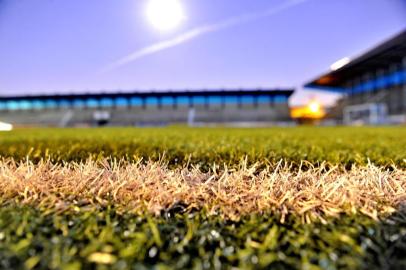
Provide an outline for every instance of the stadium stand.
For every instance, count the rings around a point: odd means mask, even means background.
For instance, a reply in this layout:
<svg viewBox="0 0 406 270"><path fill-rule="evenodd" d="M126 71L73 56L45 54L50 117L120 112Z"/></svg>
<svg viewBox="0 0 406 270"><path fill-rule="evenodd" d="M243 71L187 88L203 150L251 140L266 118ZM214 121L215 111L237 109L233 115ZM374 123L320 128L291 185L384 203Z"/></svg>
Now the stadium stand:
<svg viewBox="0 0 406 270"><path fill-rule="evenodd" d="M216 123L237 123L241 122L279 124L290 120L288 100L294 90L266 90L232 90L147 92L88 94L62 95L51 95L0 97L0 116L2 120L21 126L33 125L38 126L58 126L62 127L77 126L100 126L104 125L117 126L137 126L177 124L201 125Z"/></svg>

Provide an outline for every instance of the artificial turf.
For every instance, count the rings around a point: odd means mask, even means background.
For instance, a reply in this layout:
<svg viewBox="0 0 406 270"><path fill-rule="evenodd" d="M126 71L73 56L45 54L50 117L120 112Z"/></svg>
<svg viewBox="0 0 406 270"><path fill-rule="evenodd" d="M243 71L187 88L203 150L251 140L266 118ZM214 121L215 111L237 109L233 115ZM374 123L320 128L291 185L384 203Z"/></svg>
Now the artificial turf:
<svg viewBox="0 0 406 270"><path fill-rule="evenodd" d="M3 160L0 176L3 187L0 193L0 268L11 269L277 269L404 269L406 265L406 213L405 209L406 127L356 128L335 127L323 128L289 128L249 129L169 127L163 128L42 129L22 129L0 134L0 156ZM202 194L209 201L211 192L227 192L231 189L238 189L238 185L225 181L223 175L241 172L241 163L248 168L247 174L240 175L249 196L238 193L242 200L249 198L251 207L257 202L253 189L268 179L273 179L273 171L279 168L282 159L285 174L301 175L296 178L282 178L278 181L304 181L294 184L296 190L274 193L287 201L300 195L300 187L316 179L314 189L323 187L323 179L335 177L344 184L341 173L358 169L364 173L357 179L368 187L373 184L377 193L370 205L373 209L388 200L395 211L384 211L375 215L365 215L356 207L332 216L318 210L320 205L313 204L313 211L322 219L305 220L299 211L289 211L282 219L283 209L273 208L244 212L234 219L201 206L192 207L183 201L173 202L155 211L131 211L113 199L114 195L107 190L109 181L120 181L112 169L119 161L127 178L116 187L121 188L131 182L132 172L125 167L138 161L144 165L159 164L165 167L165 174L154 171L167 180L177 175L185 181L196 179L187 174L195 170L203 182L213 181ZM99 199L90 192L81 192L83 198L66 186L70 168L82 171L89 157L98 164L93 176L71 184L89 183L82 188L90 187L101 194ZM307 202L327 201L333 196L340 198L335 192L352 192L330 181L329 191L309 198ZM41 176L35 168L46 163L49 168ZM367 192L353 198L364 204ZM4 189L11 183L19 185L16 189ZM137 200L146 202L157 198L147 197ZM245 201L236 201L242 208ZM31 182L34 174L37 183ZM260 174L264 169L268 170L266 174ZM228 201L221 201L227 207ZM215 198L222 198L220 193Z"/></svg>
<svg viewBox="0 0 406 270"><path fill-rule="evenodd" d="M55 161L82 161L90 157L97 159L102 159L111 157L121 159L136 160L141 157L147 160L156 161L162 159L167 160L171 166L175 167L187 164L199 165L203 168L208 168L215 164L233 166L237 165L246 157L249 163L265 162L276 164L282 159L297 165L304 160L316 166L324 162L350 167L352 164L365 165L370 162L376 165L389 167L395 165L402 168L406 168L406 127L306 127L276 128L243 129L231 128L201 128L169 127L167 128L115 128L81 129L21 129L6 133L0 133L0 157L11 157L17 160L24 160L28 159L35 161L45 158Z"/></svg>
<svg viewBox="0 0 406 270"><path fill-rule="evenodd" d="M74 208L61 212L49 212L36 208L11 205L3 205L0 209L0 268L7 269L187 269L359 269L406 269L406 218L404 214L397 213L380 221L375 221L365 216L359 215L355 216L349 215L328 219L326 224L315 222L311 224L303 224L300 219L290 216L283 224L275 214L249 215L237 222L206 215L203 211L183 213L183 207L176 207L164 212L159 216L137 215L117 212L113 207L107 206L103 208Z"/></svg>

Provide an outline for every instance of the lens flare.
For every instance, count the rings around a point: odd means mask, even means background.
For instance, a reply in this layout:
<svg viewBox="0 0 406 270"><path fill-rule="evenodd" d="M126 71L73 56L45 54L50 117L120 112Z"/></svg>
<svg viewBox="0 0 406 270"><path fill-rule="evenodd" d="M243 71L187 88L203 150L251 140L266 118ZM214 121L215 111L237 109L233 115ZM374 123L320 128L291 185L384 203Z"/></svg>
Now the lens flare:
<svg viewBox="0 0 406 270"><path fill-rule="evenodd" d="M320 111L321 107L321 106L317 101L313 101L309 103L308 107L310 111L310 112L314 113L318 113Z"/></svg>
<svg viewBox="0 0 406 270"><path fill-rule="evenodd" d="M159 30L164 31L170 30L175 28L185 19L184 10L182 5L179 0L149 0L147 7L146 14L149 21L155 28Z"/></svg>
<svg viewBox="0 0 406 270"><path fill-rule="evenodd" d="M308 104L304 106L292 107L291 110L291 117L294 119L304 119L311 120L309 119L316 120L321 119L325 117L326 113L325 109L324 109L322 104L317 100L313 99Z"/></svg>

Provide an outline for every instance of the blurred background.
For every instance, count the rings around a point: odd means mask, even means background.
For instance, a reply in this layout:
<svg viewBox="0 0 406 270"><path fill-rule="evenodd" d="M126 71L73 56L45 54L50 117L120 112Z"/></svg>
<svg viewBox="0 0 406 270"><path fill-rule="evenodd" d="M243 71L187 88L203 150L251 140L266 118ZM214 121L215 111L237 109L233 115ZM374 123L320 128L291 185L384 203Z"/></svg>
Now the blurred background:
<svg viewBox="0 0 406 270"><path fill-rule="evenodd" d="M92 126L162 126L170 124L256 126L312 124L323 125L374 125L406 123L406 0L351 0L336 1L314 0L121 0L56 1L52 0L0 0L0 129L7 130L20 126L50 126L69 127Z"/></svg>

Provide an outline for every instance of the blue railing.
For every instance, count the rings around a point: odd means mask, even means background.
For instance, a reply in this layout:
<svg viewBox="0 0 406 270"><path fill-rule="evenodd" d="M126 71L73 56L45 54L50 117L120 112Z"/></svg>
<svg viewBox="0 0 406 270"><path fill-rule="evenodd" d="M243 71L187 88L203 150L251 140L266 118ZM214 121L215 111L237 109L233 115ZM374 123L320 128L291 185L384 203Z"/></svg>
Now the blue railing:
<svg viewBox="0 0 406 270"><path fill-rule="evenodd" d="M362 82L347 90L350 94L355 94L367 92L370 92L384 88L400 85L405 84L406 82L406 70L401 70L385 75L363 82Z"/></svg>
<svg viewBox="0 0 406 270"><path fill-rule="evenodd" d="M144 105L149 107L162 105L163 106L172 106L176 105L183 106L192 104L195 105L209 105L207 106L223 104L225 105L242 104L246 105L251 104L253 105L258 104L287 103L288 97L284 95L263 95L255 96L251 95L231 96L194 96L190 97L186 96L178 96L175 98L170 96L160 97L147 97L143 98L139 97L133 97L125 98L121 97L113 98L103 98L99 99L91 98L85 98L69 100L59 99L51 99L39 100L33 99L0 101L0 110L23 110L42 109L65 108L73 107L73 108L120 107L130 106L135 107Z"/></svg>

